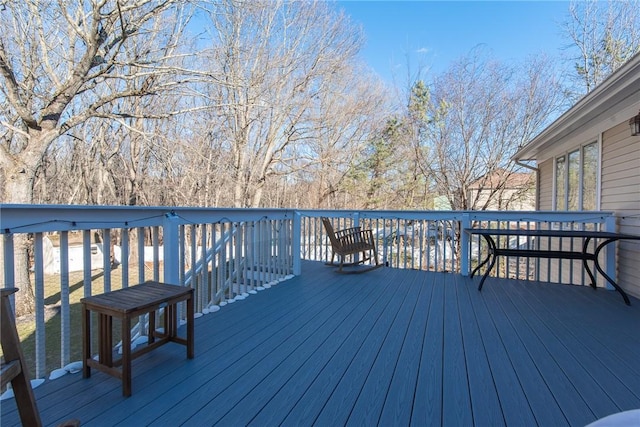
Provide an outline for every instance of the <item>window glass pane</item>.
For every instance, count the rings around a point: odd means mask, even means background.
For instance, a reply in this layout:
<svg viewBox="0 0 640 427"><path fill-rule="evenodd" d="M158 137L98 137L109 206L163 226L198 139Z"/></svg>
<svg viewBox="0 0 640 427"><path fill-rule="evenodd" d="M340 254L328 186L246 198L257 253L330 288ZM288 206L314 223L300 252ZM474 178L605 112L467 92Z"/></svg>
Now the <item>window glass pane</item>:
<svg viewBox="0 0 640 427"><path fill-rule="evenodd" d="M565 199L565 176L566 164L565 157L563 156L556 159L556 185L555 206L555 210L566 210Z"/></svg>
<svg viewBox="0 0 640 427"><path fill-rule="evenodd" d="M596 210L597 178L597 171L598 149L597 145L595 142L588 145L583 148L583 163L582 167L583 173L582 180L583 202L582 210Z"/></svg>
<svg viewBox="0 0 640 427"><path fill-rule="evenodd" d="M568 178L567 199L568 201L567 210L579 210L579 193L580 187L579 164L580 152L578 150L568 154Z"/></svg>

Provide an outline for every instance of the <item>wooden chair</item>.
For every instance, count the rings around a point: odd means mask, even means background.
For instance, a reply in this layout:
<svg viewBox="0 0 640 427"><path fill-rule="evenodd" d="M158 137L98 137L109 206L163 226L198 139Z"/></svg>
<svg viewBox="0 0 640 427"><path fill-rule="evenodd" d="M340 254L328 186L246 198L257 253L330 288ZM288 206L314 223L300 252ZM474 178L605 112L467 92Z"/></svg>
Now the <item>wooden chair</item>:
<svg viewBox="0 0 640 427"><path fill-rule="evenodd" d="M13 311L8 297L19 290L15 288L1 288L0 293L0 342L4 356L0 371L0 381L2 390L10 382L13 390L22 425L38 427L42 424L32 387L28 370L17 331ZM80 425L80 420L72 419L59 424L58 427L76 427Z"/></svg>
<svg viewBox="0 0 640 427"><path fill-rule="evenodd" d="M1 326L1 344L5 360L1 369L1 385L3 389L11 381L21 421L24 426L42 426L42 424L31 385L27 366L24 357L15 324L15 320L9 299L9 296L17 291L17 288L4 288L0 290L1 294Z"/></svg>
<svg viewBox="0 0 640 427"><path fill-rule="evenodd" d="M376 243L371 230L361 230L360 227L355 227L334 231L332 224L328 218L323 217L322 221L331 243L332 247L332 254L331 261L326 265L338 266L338 273L361 273L375 269L382 266L378 259ZM360 268L353 270L344 270L344 267L362 265L372 261L375 263L366 268ZM346 257L351 257L351 262L345 263ZM334 260L337 255L339 264L334 264Z"/></svg>

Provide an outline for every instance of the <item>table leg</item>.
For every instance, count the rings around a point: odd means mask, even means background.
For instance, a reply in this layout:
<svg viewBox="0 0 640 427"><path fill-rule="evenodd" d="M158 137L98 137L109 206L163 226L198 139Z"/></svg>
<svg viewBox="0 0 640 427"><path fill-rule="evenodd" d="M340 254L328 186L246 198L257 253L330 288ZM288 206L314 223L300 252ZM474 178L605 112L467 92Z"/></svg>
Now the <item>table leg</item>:
<svg viewBox="0 0 640 427"><path fill-rule="evenodd" d="M600 265L598 260L600 251L608 244L616 241L620 239L608 239L598 245L594 253L595 258L594 261L596 269L622 296L624 301L626 305L631 305L629 297L623 289L607 274L603 270Z"/></svg>
<svg viewBox="0 0 640 427"><path fill-rule="evenodd" d="M82 308L82 329L83 343L82 341L83 348L82 353L83 371L83 378L89 378L91 373L90 368L87 363L87 360L91 358L91 343L90 320L90 309L89 311L83 303Z"/></svg>
<svg viewBox="0 0 640 427"><path fill-rule="evenodd" d="M591 281L591 287L595 289L596 289L597 286L595 277L588 265L588 261L589 255L587 250L590 239L588 236L584 241L582 251L583 256L582 260L583 264L583 267L586 271ZM595 261L597 265L597 256L595 260Z"/></svg>
<svg viewBox="0 0 640 427"><path fill-rule="evenodd" d="M472 278L474 277L475 273L479 271L489 260L491 256L491 254L492 253L488 252L487 256L472 272L470 276Z"/></svg>
<svg viewBox="0 0 640 427"><path fill-rule="evenodd" d="M188 359L194 359L194 309L193 292L189 297L186 301L187 309L187 355Z"/></svg>
<svg viewBox="0 0 640 427"><path fill-rule="evenodd" d="M175 319L176 313L174 303L165 307L164 316L164 327L165 335L171 340L177 336L177 330L175 327Z"/></svg>
<svg viewBox="0 0 640 427"><path fill-rule="evenodd" d="M490 272L494 266L496 261L497 256L496 252L497 248L495 243L491 237L487 235L483 235L489 247L488 250L488 255L486 260L479 266L475 269L477 269L488 262L491 257L491 261L481 280L479 285L478 290L481 291L484 283Z"/></svg>
<svg viewBox="0 0 640 427"><path fill-rule="evenodd" d="M156 327L156 310L152 310L152 311L148 313L149 319L148 341L149 344L151 344L155 341Z"/></svg>
<svg viewBox="0 0 640 427"><path fill-rule="evenodd" d="M131 340L130 319L129 315L125 315L122 320L122 372L123 392L123 396L128 397L131 395Z"/></svg>
<svg viewBox="0 0 640 427"><path fill-rule="evenodd" d="M98 314L99 322L99 359L100 363L109 367L113 367L113 334L112 330L113 326L113 320L111 316L101 313Z"/></svg>

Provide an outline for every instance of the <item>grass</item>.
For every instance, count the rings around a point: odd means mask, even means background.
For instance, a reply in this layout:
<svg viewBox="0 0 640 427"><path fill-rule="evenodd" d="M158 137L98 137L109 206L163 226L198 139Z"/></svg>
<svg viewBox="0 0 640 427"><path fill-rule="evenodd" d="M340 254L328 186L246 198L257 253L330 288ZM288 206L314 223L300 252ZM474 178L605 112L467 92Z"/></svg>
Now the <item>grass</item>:
<svg viewBox="0 0 640 427"><path fill-rule="evenodd" d="M45 308L45 337L46 361L45 372L40 373L40 377L47 375L53 370L64 366L61 351L61 338L62 334L61 325L61 278L59 274L45 276L44 286ZM82 349L82 309L80 301L84 296L84 276L83 271L69 273L70 358L68 362L80 361ZM16 326L31 377L36 379L36 333L35 316L31 315L16 319ZM104 272L100 269L92 272L91 281L91 295L99 294L104 292ZM117 268L111 270L111 290L122 289L122 270ZM138 265L132 265L129 269L129 286L138 283ZM119 324L114 319L114 342L119 342ZM145 280L153 277L153 271L145 267ZM93 348L97 348L96 334L93 334Z"/></svg>

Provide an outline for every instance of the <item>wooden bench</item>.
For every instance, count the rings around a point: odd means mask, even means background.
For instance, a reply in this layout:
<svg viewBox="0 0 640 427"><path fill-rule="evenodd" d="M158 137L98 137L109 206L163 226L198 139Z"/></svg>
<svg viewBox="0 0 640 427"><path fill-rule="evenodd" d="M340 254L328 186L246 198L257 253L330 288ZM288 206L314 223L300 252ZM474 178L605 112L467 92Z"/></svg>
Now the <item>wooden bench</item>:
<svg viewBox="0 0 640 427"><path fill-rule="evenodd" d="M103 294L81 299L83 314L82 320L83 338L83 378L90 378L90 368L95 368L122 380L124 396L131 396L131 361L136 358L168 342L175 342L186 346L188 359L194 358L194 316L193 289L185 287L148 281L145 283ZM148 344L131 352L131 319L149 313ZM113 318L121 319L122 357L114 361L113 340ZM178 336L177 304L186 300L187 311L186 315L187 323L186 339ZM91 342L91 312L98 313L98 360L92 359ZM164 331L160 332L156 330L156 311L160 309L164 309Z"/></svg>

